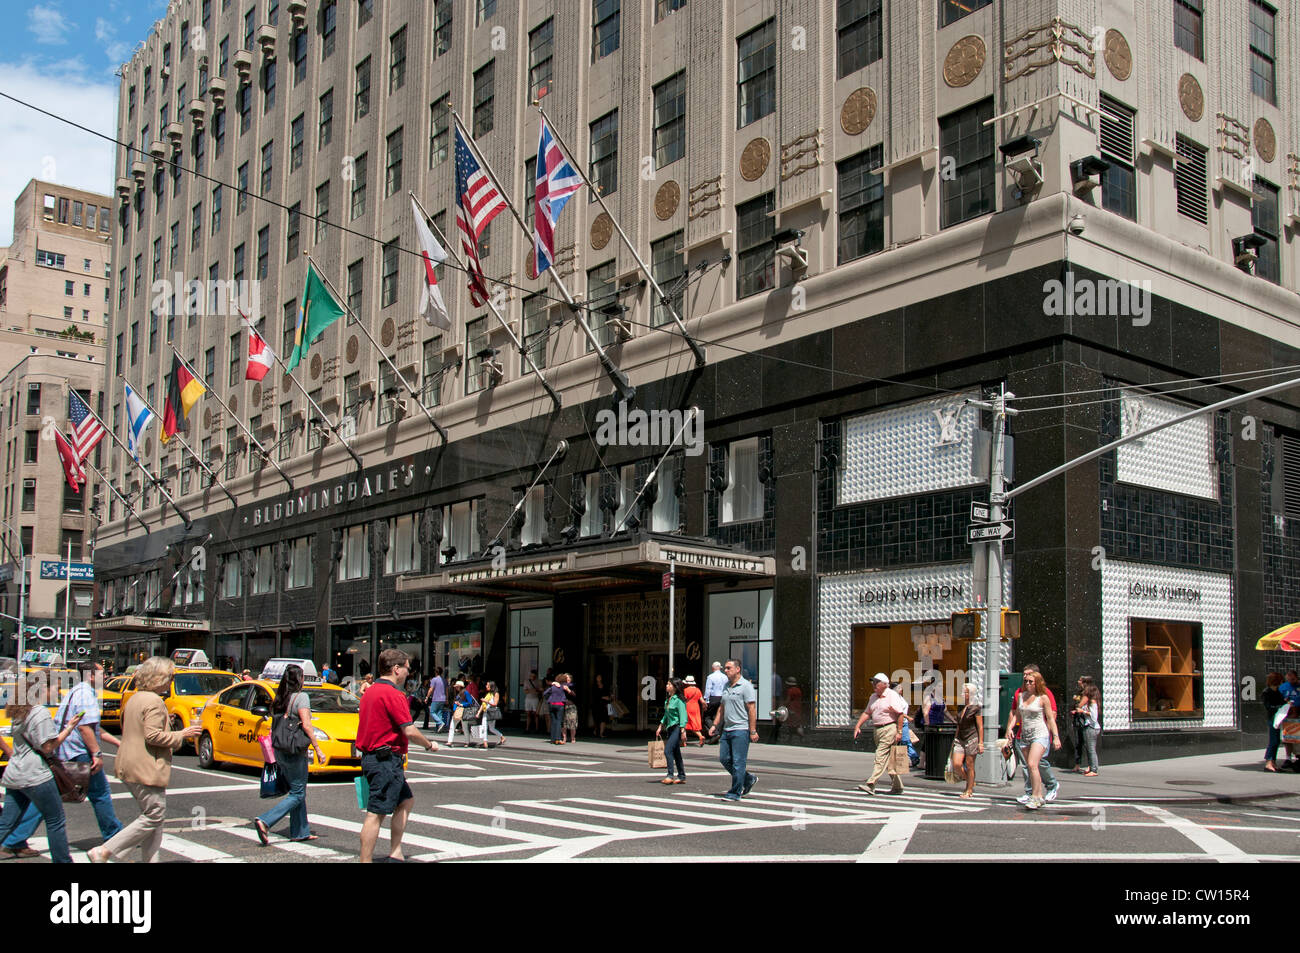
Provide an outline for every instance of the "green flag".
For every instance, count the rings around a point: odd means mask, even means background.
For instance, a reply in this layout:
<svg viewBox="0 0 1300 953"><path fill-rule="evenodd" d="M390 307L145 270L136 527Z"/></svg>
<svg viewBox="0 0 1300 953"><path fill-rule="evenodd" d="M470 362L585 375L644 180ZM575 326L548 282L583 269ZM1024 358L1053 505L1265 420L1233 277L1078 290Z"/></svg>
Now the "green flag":
<svg viewBox="0 0 1300 953"><path fill-rule="evenodd" d="M345 308L331 293L316 269L314 263L309 263L305 286L295 329L293 350L287 357L287 370L291 373L303 358L313 342L328 327L345 314Z"/></svg>

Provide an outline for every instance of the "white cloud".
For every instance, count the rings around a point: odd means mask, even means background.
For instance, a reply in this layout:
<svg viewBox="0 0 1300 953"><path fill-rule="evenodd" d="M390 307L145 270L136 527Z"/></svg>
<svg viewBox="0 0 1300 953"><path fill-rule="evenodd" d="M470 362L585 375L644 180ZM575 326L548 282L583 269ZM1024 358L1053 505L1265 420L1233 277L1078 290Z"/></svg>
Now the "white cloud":
<svg viewBox="0 0 1300 953"><path fill-rule="evenodd" d="M28 27L38 43L49 44L62 44L68 42L64 34L76 25L68 21L57 7L53 5L46 6L36 5L28 10Z"/></svg>
<svg viewBox="0 0 1300 953"><path fill-rule="evenodd" d="M116 38L117 28L110 22L102 18L96 18L94 35L96 39L103 47L106 56L111 63L120 64L126 60L131 49L130 44ZM123 22L129 21L129 17L123 19Z"/></svg>
<svg viewBox="0 0 1300 953"><path fill-rule="evenodd" d="M114 147L110 142L6 99L0 99L0 129L5 129L5 160L0 163L0 245L12 242L13 204L29 180L35 178L112 195L114 190ZM115 82L96 82L87 78L82 65L73 60L56 68L29 62L0 64L0 91L106 135L115 136L118 88Z"/></svg>

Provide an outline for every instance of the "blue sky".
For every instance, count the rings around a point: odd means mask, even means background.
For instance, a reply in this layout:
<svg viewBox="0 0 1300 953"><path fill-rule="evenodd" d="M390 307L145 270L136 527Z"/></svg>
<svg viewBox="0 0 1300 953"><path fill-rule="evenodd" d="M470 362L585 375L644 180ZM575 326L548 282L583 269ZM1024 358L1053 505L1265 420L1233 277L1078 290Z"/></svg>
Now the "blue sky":
<svg viewBox="0 0 1300 953"><path fill-rule="evenodd" d="M0 90L106 134L115 134L118 81L114 73L166 12L167 0L6 0L6 29L0 32ZM36 178L112 194L113 190L113 148L105 141L0 98L0 140L5 144L0 156L0 247L11 242L13 203L28 180Z"/></svg>

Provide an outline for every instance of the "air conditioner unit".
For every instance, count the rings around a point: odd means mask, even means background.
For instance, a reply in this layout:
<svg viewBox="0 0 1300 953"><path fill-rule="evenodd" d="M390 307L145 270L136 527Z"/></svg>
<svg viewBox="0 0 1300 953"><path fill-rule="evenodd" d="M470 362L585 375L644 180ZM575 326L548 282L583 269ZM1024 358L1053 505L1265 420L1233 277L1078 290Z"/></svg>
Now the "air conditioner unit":
<svg viewBox="0 0 1300 953"><path fill-rule="evenodd" d="M616 340L621 343L630 340L633 336L633 329L625 319L612 317L607 319L606 325L615 336Z"/></svg>

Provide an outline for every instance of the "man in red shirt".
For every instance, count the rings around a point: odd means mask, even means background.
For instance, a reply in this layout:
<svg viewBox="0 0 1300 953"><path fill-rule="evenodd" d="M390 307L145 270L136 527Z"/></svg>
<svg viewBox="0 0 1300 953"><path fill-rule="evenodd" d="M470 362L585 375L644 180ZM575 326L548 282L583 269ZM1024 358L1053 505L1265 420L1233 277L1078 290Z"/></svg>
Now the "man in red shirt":
<svg viewBox="0 0 1300 953"><path fill-rule="evenodd" d="M399 687L405 683L410 670L410 658L398 649L384 649L378 657L380 678L373 683L361 698L356 748L362 753L362 772L369 786L369 799L360 837L360 862L370 864L384 816L391 815L389 861L403 862L401 842L413 802L413 794L405 779L403 764L410 738L433 753L439 746L424 737L414 724L405 692Z"/></svg>
<svg viewBox="0 0 1300 953"><path fill-rule="evenodd" d="M1046 753L1038 765L1044 788L1044 801L1049 802L1055 801L1059 792L1059 782L1055 777ZM1014 725L1014 742L1018 760L1022 766L1026 764L1024 746L1020 737L1020 727L1018 715L1021 689L1017 688L1013 697L1011 714L1017 716ZM1032 794L1032 783L1027 765L1025 767L1025 793L1016 800L1022 804L1027 804ZM1022 674L1026 677L1031 673L1041 674L1040 667L1033 663L1024 665ZM1055 718L1058 707L1053 693L1048 687L1047 694L1052 710L1051 717Z"/></svg>

